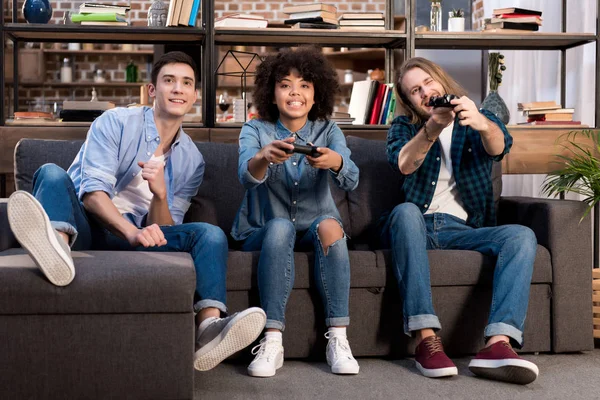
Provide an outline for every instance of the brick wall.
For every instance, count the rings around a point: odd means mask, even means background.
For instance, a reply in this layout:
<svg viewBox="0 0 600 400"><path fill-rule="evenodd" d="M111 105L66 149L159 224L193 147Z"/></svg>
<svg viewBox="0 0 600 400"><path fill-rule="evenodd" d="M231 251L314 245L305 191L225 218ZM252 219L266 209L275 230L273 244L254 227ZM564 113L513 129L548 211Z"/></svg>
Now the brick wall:
<svg viewBox="0 0 600 400"><path fill-rule="evenodd" d="M472 0L472 8L473 12L472 15L472 22L473 30L479 30L483 29L484 13L484 9L483 4L484 0Z"/></svg>

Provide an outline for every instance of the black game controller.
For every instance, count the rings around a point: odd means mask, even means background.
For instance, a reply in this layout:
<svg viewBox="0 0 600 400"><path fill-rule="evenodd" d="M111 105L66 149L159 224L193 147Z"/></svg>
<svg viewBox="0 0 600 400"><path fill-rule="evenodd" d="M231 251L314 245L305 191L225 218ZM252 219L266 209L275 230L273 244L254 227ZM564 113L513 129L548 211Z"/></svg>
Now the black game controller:
<svg viewBox="0 0 600 400"><path fill-rule="evenodd" d="M322 154L317 151L317 146L304 145L293 143L291 144L295 147L294 148L293 150L287 150L285 151L289 154L294 153L299 153L311 156L311 157L316 158L320 156Z"/></svg>
<svg viewBox="0 0 600 400"><path fill-rule="evenodd" d="M431 106L435 108L440 107L445 107L452 108L456 105L454 105L450 103L451 100L459 98L458 96L451 94L446 94L442 96L433 96L429 99L428 106Z"/></svg>

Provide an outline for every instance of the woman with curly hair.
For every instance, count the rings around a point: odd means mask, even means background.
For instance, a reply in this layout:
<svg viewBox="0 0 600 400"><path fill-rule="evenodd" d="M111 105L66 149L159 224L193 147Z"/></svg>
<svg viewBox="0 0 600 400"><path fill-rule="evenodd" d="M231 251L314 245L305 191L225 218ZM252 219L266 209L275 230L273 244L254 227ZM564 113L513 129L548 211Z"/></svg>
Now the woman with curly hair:
<svg viewBox="0 0 600 400"><path fill-rule="evenodd" d="M246 192L232 229L232 236L240 243L244 251L261 251L258 266L258 284L261 304L267 315L265 336L252 351L256 356L248 368L249 376L272 377L283 364L282 332L285 327L285 308L294 283L294 250L315 249L314 277L325 308L325 322L328 327L326 357L334 374L358 374L359 366L352 354L346 335L346 327L349 323L350 265L345 233L329 187L329 177L343 190L350 191L358 186L359 170L352 160L343 134L336 124L326 119L332 113L335 95L339 88L335 71L317 48L305 47L294 50L284 50L275 55L268 56L256 70L254 98L260 118L244 124L240 132L238 174ZM317 153L305 155L294 151L294 144L315 146Z"/></svg>

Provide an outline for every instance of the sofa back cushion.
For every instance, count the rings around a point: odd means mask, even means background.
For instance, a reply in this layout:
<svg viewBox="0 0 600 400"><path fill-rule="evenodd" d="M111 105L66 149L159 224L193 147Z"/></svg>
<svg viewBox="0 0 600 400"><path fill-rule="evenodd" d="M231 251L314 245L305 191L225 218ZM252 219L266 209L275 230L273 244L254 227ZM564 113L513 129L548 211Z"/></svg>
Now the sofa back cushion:
<svg viewBox="0 0 600 400"><path fill-rule="evenodd" d="M23 139L17 143L15 150L15 184L17 190L24 190L28 192L32 192L32 182L33 176L38 168L47 163L53 163L67 170L75 158L83 143L83 140L75 140L71 141L59 140Z"/></svg>

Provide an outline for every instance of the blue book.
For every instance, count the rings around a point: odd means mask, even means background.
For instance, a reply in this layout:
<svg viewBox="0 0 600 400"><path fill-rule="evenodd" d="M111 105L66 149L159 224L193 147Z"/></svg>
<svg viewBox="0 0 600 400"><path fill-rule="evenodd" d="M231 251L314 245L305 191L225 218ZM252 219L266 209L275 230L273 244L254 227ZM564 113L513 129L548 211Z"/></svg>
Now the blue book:
<svg viewBox="0 0 600 400"><path fill-rule="evenodd" d="M192 8L188 25L191 26L195 26L195 24L201 0L194 0L192 7Z"/></svg>
<svg viewBox="0 0 600 400"><path fill-rule="evenodd" d="M393 83L388 83L390 84L386 84L389 88L386 98L382 114L379 124L383 124L382 125L386 124L390 103L391 99L393 95L394 85Z"/></svg>

